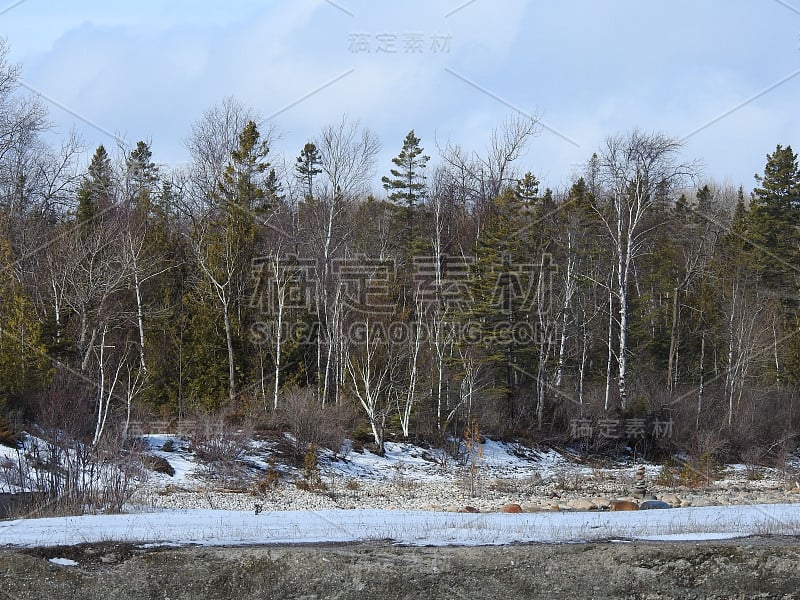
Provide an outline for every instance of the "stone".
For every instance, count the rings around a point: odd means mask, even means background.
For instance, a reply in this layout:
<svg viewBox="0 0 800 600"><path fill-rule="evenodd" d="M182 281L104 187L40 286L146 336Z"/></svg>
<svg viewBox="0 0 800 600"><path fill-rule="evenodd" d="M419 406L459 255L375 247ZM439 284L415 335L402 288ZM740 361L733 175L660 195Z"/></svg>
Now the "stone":
<svg viewBox="0 0 800 600"><path fill-rule="evenodd" d="M682 501L680 497L675 494L666 494L662 496L661 501L665 502L669 504L674 507L678 507L681 506Z"/></svg>
<svg viewBox="0 0 800 600"><path fill-rule="evenodd" d="M667 509L674 508L670 504L662 501L654 500L647 500L639 505L640 510L663 509Z"/></svg>
<svg viewBox="0 0 800 600"><path fill-rule="evenodd" d="M608 509L610 506L610 501L608 498L600 497L593 497L589 500L599 509Z"/></svg>
<svg viewBox="0 0 800 600"><path fill-rule="evenodd" d="M467 513L478 513L481 511L477 508L472 506L466 506L461 510L458 512Z"/></svg>
<svg viewBox="0 0 800 600"><path fill-rule="evenodd" d="M642 499L646 496L647 492L647 488L645 478L645 469L643 465L641 465L636 469L635 476L636 481L631 495L635 498Z"/></svg>
<svg viewBox="0 0 800 600"><path fill-rule="evenodd" d="M610 511L626 511L639 510L639 506L635 502L624 500L614 500L610 502Z"/></svg>
<svg viewBox="0 0 800 600"><path fill-rule="evenodd" d="M109 553L101 556L100 559L101 563L106 564L113 564L119 562L120 558L118 554L114 553Z"/></svg>
<svg viewBox="0 0 800 600"><path fill-rule="evenodd" d="M573 500L568 503L569 507L575 510L582 511L596 510L597 506L590 500L585 498L578 498L580 499Z"/></svg>
<svg viewBox="0 0 800 600"><path fill-rule="evenodd" d="M510 503L502 507L501 512L506 513L523 513L522 509L520 505L515 503Z"/></svg>

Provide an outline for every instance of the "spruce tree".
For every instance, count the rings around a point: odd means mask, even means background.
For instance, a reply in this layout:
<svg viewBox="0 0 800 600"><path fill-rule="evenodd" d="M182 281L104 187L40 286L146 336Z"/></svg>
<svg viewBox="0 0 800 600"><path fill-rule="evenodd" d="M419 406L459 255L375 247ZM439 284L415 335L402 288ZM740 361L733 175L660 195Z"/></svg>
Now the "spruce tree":
<svg viewBox="0 0 800 600"><path fill-rule="evenodd" d="M110 159L103 145L100 145L95 152L85 175L82 180L77 193L78 205L76 215L77 222L82 225L90 224L101 215L103 211L111 206L113 199L113 172Z"/></svg>
<svg viewBox="0 0 800 600"><path fill-rule="evenodd" d="M18 407L24 396L37 390L50 379L52 374L49 360L46 353L46 348L41 339L41 323L36 314L33 303L14 275L14 262L10 242L0 236L0 417L10 408Z"/></svg>
<svg viewBox="0 0 800 600"><path fill-rule="evenodd" d="M391 177L387 176L382 177L382 182L390 200L402 207L406 224L406 248L411 251L414 241L414 223L415 211L425 196L426 184L425 168L430 157L423 154L424 150L420 145L421 140L411 130L405 138L400 154L391 160L397 167L390 170Z"/></svg>
<svg viewBox="0 0 800 600"><path fill-rule="evenodd" d="M152 160L152 153L148 143L139 140L136 147L130 153L126 160L126 165L129 196L128 200L132 203L133 207L147 215L150 210L153 195L159 180L159 169Z"/></svg>
<svg viewBox="0 0 800 600"><path fill-rule="evenodd" d="M784 147L778 145L774 153L768 156L763 176L754 176L761 186L754 189L752 198L749 233L754 247L756 261L761 271L762 283L769 289L782 295L786 301L796 306L798 282L797 267L799 256L800 234L797 229L800 224L800 170L797 159L790 146Z"/></svg>

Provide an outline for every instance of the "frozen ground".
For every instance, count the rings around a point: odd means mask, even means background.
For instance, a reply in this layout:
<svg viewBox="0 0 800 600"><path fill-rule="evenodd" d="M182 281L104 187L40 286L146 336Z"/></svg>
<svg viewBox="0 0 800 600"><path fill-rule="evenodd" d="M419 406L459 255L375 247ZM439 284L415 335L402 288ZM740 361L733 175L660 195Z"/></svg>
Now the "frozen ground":
<svg viewBox="0 0 800 600"><path fill-rule="evenodd" d="M594 512L510 514L469 514L415 511L357 510L287 511L256 514L242 511L189 510L148 513L13 520L0 522L0 542L6 546L42 547L116 541L161 545L206 545L213 546L283 544L388 540L399 544L425 546L464 545L496 545L538 542L581 542L597 540L703 540L760 535L800 535L800 508L795 505L753 505L736 507L709 507L626 512Z"/></svg>
<svg viewBox="0 0 800 600"><path fill-rule="evenodd" d="M475 452L458 460L442 452L403 443L387 443L385 457L345 448L340 453L321 451L319 464L320 490L300 490L293 482L304 479L302 470L277 461L277 442L249 442L237 462L251 482L235 492L208 475L208 466L197 459L189 441L173 436L146 436L150 452L167 460L175 471L174 475L153 473L141 484L125 514L8 520L0 522L0 546L53 546L114 541L142 544L211 545L222 546L387 540L404 545L497 545L538 542L580 542L598 540L703 540L762 535L800 535L800 500L785 472L764 469L758 480L750 480L744 466L730 466L722 479L706 490L682 490L669 494L671 504L684 508L623 512L591 510L580 506L626 496L631 488L635 466L631 461L592 467L554 450L542 451L487 439ZM655 485L661 466L646 465L648 488L662 500L670 492ZM275 486L259 491L256 483L277 466L282 478ZM505 514L498 512L508 502L521 504L524 514ZM17 451L2 448L0 460L18 460ZM477 508L481 513L463 513L467 506Z"/></svg>

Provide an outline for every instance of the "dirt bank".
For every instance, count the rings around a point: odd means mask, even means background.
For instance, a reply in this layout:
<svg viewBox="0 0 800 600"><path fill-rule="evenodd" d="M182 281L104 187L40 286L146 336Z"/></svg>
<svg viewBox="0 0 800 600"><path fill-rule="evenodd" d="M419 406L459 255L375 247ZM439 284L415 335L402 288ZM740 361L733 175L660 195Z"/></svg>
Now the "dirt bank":
<svg viewBox="0 0 800 600"><path fill-rule="evenodd" d="M737 597L800 598L800 539L759 538L731 542L687 543L610 543L575 545L538 545L468 548L410 548L378 543L340 546L144 549L128 545L111 544L25 550L0 549L0 597L16 600L54 598L136 600L295 598L357 599L434 598L460 599L583 598L726 598ZM58 566L49 559L76 560L77 566Z"/></svg>

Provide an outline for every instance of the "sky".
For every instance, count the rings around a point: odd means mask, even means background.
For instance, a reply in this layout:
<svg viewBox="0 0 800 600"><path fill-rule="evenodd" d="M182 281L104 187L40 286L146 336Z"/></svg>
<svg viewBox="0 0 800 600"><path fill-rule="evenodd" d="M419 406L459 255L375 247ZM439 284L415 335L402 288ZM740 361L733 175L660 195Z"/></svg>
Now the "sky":
<svg viewBox="0 0 800 600"><path fill-rule="evenodd" d="M231 0L225 3L193 0L118 2L86 0L0 0L0 36L7 38L11 61L22 63L24 86L44 98L57 133L78 129L91 151L99 144L116 147L115 135L131 147L140 139L150 141L155 161L173 166L189 159L185 144L194 121L223 98L233 96L279 128L272 152L293 162L305 142L346 114L374 131L382 142L377 175L387 174L408 130L413 129L435 164L439 148L449 141L478 152L485 148L492 130L511 114L536 115L542 129L517 167L535 173L546 186L563 190L607 137L637 128L683 139L685 159L702 161L702 179L753 188L755 172L763 172L766 156L779 144L800 149L800 0L565 0L561 2L510 0L409 0L390 3L364 0Z"/></svg>

